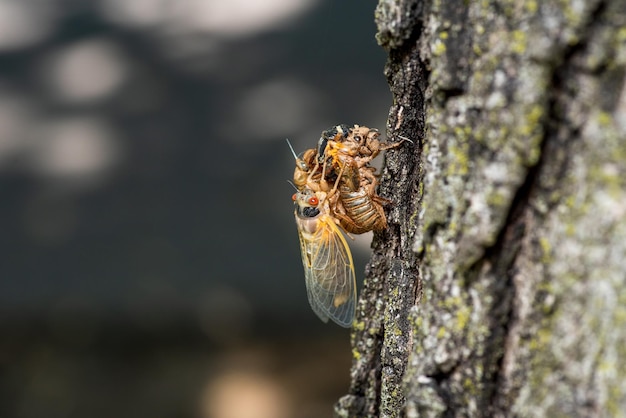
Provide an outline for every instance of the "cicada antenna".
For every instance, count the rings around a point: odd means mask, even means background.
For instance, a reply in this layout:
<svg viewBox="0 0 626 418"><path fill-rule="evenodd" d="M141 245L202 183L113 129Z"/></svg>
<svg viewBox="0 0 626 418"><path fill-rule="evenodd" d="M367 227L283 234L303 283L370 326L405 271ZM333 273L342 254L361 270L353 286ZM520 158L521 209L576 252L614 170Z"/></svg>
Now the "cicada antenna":
<svg viewBox="0 0 626 418"><path fill-rule="evenodd" d="M298 189L292 181L288 180L287 181L296 191L296 192L300 191Z"/></svg>
<svg viewBox="0 0 626 418"><path fill-rule="evenodd" d="M295 159L298 160L298 157L293 148L288 138L286 138L286 141Z"/></svg>
<svg viewBox="0 0 626 418"><path fill-rule="evenodd" d="M307 172L311 169L310 168L303 160L298 157L293 148L287 137L286 141L296 161L296 165L299 169L304 171Z"/></svg>

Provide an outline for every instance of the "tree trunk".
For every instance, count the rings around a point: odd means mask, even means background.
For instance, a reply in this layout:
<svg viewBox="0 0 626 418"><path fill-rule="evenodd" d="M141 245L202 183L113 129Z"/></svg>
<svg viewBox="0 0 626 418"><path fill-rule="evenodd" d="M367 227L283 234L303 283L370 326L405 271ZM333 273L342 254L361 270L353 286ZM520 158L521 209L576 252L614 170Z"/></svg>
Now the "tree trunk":
<svg viewBox="0 0 626 418"><path fill-rule="evenodd" d="M376 11L379 43L390 53L385 71L394 97L386 130L390 139L409 138L413 143L387 153L379 194L392 201L388 214L389 228L374 237L374 254L368 266L352 335L353 359L351 391L336 406L337 416L425 417L446 416L615 416L626 412L626 97L624 88L626 61L626 4L625 0L449 2L406 0L381 0Z"/></svg>

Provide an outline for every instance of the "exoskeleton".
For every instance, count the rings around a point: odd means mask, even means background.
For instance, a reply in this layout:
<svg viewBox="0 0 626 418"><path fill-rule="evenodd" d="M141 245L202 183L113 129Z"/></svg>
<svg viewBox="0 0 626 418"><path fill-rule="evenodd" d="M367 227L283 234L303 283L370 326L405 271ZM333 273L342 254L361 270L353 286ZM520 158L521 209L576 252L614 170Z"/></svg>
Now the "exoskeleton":
<svg viewBox="0 0 626 418"><path fill-rule="evenodd" d="M363 179L361 173L364 169L358 170L354 161L344 164L343 171L338 187L339 192L338 197L334 202L331 200L330 207L334 215L339 221L343 229L350 233L357 234L361 234L370 231L380 231L387 227L386 217L384 211L383 204L388 203L388 201L377 194L375 190L376 186L375 182L371 183Z"/></svg>
<svg viewBox="0 0 626 418"><path fill-rule="evenodd" d="M387 225L383 207L388 201L380 197L376 192L378 181L375 171L369 164L381 151L397 147L404 141L389 143L381 143L378 139L380 135L377 130L357 125L350 127L346 125L339 125L322 132L316 149L308 149L301 158L296 157L296 168L294 172L294 183L299 190L307 188L316 192L324 192L332 215L337 219L339 224L349 233L359 234L373 230L383 230Z"/></svg>
<svg viewBox="0 0 626 418"><path fill-rule="evenodd" d="M296 160L293 182L298 192L294 195L296 224L298 228L308 299L315 313L325 322L329 319L344 327L350 326L355 312L356 292L354 267L350 250L342 232L360 234L370 231L380 231L388 226L383 207L388 201L377 194L376 189L378 181L374 167L368 165L381 151L399 146L402 142L382 144L378 139L379 133L375 130L359 126L338 125L322 133L317 148L308 149L299 157L292 151Z"/></svg>

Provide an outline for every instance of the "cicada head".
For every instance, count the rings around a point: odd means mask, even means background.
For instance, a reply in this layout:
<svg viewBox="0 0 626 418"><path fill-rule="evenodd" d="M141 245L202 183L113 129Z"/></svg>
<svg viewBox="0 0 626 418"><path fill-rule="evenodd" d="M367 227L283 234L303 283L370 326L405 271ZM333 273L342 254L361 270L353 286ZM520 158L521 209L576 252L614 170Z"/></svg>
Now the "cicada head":
<svg viewBox="0 0 626 418"><path fill-rule="evenodd" d="M308 220L316 218L320 215L320 207L319 209L320 199L316 193L309 189L304 189L294 194L292 198L294 202L296 217L302 220Z"/></svg>

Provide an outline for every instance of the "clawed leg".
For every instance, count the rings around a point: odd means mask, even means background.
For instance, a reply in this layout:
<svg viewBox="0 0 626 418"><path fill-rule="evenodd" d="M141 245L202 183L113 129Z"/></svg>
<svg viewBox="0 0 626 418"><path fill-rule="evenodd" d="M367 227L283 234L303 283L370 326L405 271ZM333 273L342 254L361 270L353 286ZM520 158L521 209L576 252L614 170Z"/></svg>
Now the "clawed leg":
<svg viewBox="0 0 626 418"><path fill-rule="evenodd" d="M336 193L338 189L339 182L341 181L344 171L345 167L345 165L341 165L341 169L337 176L337 179L336 179L332 189L329 192L329 196L334 196ZM322 178L324 178L325 174L326 166L326 162L324 162L324 164L322 172Z"/></svg>

